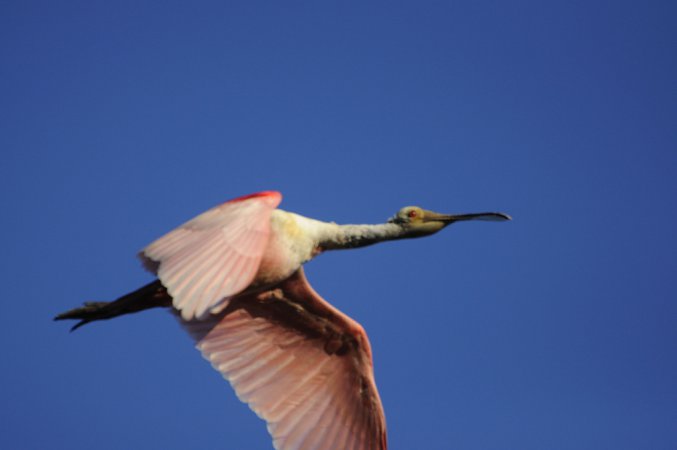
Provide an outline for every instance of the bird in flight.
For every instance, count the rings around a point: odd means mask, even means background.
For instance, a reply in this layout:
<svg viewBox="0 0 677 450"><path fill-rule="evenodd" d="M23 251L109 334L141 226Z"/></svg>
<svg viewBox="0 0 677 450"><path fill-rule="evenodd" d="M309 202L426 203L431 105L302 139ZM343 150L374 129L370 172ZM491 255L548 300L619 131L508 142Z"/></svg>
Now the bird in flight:
<svg viewBox="0 0 677 450"><path fill-rule="evenodd" d="M413 206L403 208L385 223L370 225L342 225L315 220L277 208L282 198L279 192L266 191L231 200L206 211L148 245L138 254L145 268L157 276L156 280L111 302L86 302L84 306L59 314L54 320L79 319L73 329L93 321L107 319L156 307L169 307L193 338L202 354L231 384L239 398L266 422L277 450L326 449L387 450L385 417L374 379L371 348L365 331L358 323L334 307L313 290L304 275L303 264L325 251L363 247L380 242L431 235L456 222L470 220L502 221L511 219L507 214L493 212L451 215L441 214Z"/></svg>

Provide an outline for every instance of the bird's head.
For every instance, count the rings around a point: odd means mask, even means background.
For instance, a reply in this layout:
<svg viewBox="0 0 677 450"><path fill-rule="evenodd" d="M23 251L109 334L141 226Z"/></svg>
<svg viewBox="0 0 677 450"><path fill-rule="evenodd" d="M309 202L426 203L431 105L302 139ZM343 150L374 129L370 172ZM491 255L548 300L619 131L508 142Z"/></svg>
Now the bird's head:
<svg viewBox="0 0 677 450"><path fill-rule="evenodd" d="M510 216L504 213L490 212L463 214L442 214L420 208L416 206L408 206L399 210L389 221L402 227L405 232L404 237L420 237L433 234L453 223L460 221L474 220L493 221L504 221L511 220Z"/></svg>

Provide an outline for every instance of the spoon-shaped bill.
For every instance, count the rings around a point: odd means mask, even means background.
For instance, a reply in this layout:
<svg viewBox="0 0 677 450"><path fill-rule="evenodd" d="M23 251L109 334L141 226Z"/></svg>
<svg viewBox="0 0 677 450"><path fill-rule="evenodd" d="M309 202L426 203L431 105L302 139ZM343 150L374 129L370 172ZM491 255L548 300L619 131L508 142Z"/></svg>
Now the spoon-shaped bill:
<svg viewBox="0 0 677 450"><path fill-rule="evenodd" d="M513 219L510 216L504 213L496 212L484 212L480 213L473 213L467 214L449 215L451 222L471 220L492 221L508 221Z"/></svg>

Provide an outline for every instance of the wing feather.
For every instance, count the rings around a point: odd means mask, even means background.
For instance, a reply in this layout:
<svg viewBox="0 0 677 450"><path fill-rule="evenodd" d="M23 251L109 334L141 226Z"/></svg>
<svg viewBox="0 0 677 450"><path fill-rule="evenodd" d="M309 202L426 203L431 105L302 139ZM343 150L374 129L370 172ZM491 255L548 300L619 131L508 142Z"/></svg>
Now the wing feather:
<svg viewBox="0 0 677 450"><path fill-rule="evenodd" d="M282 200L279 192L267 191L226 202L201 214L145 247L140 254L145 267L156 274L173 299L173 306L180 311L183 319L203 318L209 313L221 309L228 298L241 292L249 286L257 272L270 235L270 215Z"/></svg>
<svg viewBox="0 0 677 450"><path fill-rule="evenodd" d="M306 437L300 449L315 449L319 447L322 438L327 438L327 430L332 424L333 414L336 409L332 407L333 397L337 395L335 388L336 383L334 379L327 382L328 390L324 397L318 405L318 412L316 420L314 424L308 427ZM331 440L327 440L326 442L331 442Z"/></svg>
<svg viewBox="0 0 677 450"><path fill-rule="evenodd" d="M242 401L247 403L266 422L276 450L316 450L332 448L350 450L386 450L385 420L374 381L369 343L361 327L325 302L308 285L300 269L296 274L276 288L260 294L234 297L225 309L203 321L180 321L197 341L197 348L231 384Z"/></svg>
<svg viewBox="0 0 677 450"><path fill-rule="evenodd" d="M342 386L339 380L344 376L343 371L339 370L335 370L324 383L326 388L318 394L312 407L308 411L303 421L298 424L295 428L297 435L303 439L299 440L300 448L317 448L321 445L327 425L321 425L328 415L333 416L336 410L335 398L339 398L345 394L338 389Z"/></svg>

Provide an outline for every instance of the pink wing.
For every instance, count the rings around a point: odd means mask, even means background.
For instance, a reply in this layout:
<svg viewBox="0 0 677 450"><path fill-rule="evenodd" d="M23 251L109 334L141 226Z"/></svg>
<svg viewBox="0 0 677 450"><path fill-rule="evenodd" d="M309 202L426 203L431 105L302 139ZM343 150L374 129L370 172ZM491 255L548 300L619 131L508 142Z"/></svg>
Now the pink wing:
<svg viewBox="0 0 677 450"><path fill-rule="evenodd" d="M301 268L294 275L271 290L261 294L233 298L225 310L205 321L181 322L197 341L197 348L231 384L242 401L247 403L267 423L275 448L279 450L341 449L362 450L386 450L386 422L374 380L370 346L362 327L324 301L308 284Z"/></svg>
<svg viewBox="0 0 677 450"><path fill-rule="evenodd" d="M204 317L207 312L221 307L228 297L238 294L250 285L257 271L270 234L270 216L281 200L281 194L272 190L232 200L206 211L150 244L139 255L146 268L155 273L173 298L173 306L181 311L182 317L187 320Z"/></svg>

